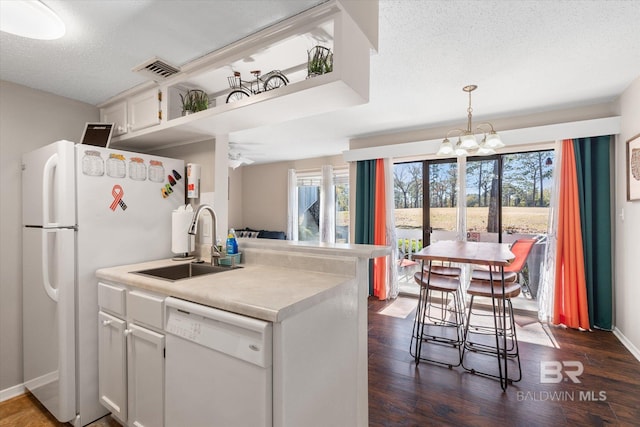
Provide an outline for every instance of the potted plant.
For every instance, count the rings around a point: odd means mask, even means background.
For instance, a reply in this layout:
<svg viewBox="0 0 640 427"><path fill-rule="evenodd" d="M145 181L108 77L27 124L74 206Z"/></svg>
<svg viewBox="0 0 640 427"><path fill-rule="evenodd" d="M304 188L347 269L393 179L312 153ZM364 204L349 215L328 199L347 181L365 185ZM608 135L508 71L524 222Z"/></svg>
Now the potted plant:
<svg viewBox="0 0 640 427"><path fill-rule="evenodd" d="M186 94L180 94L182 105L182 114L186 115L207 109L209 105L209 98L206 92L202 90L198 89L187 90Z"/></svg>
<svg viewBox="0 0 640 427"><path fill-rule="evenodd" d="M333 69L333 54L330 49L322 46L316 46L308 51L308 77L311 77L331 72Z"/></svg>

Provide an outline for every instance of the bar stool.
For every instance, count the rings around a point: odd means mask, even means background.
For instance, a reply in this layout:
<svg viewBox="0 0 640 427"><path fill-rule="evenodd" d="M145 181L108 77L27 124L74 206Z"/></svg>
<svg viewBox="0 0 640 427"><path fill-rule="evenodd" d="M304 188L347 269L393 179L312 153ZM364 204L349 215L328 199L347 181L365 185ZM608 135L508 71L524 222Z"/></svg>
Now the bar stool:
<svg viewBox="0 0 640 427"><path fill-rule="evenodd" d="M521 291L521 285L515 281L509 282L505 281L503 298L501 279L501 274L493 272L493 281L471 280L467 292L471 297L468 310L464 333L464 343L462 351L461 361L462 367L476 374L497 378L501 381L515 382L520 381L522 376L517 337L511 298L517 297ZM468 352L478 353L497 357L499 370L499 375L465 366L465 356ZM483 314L478 311L474 312L474 300L476 296L492 298L492 313ZM507 374L507 366L508 360L514 360L517 365L518 375L514 378L509 378ZM490 319L482 323L483 318ZM504 362L504 375L502 368Z"/></svg>
<svg viewBox="0 0 640 427"><path fill-rule="evenodd" d="M450 368L460 365L461 361L464 338L464 306L460 287L459 276L439 275L435 273L427 269L422 272L416 272L413 277L420 287L420 291L410 346L410 354L414 357L416 364L423 361L444 365ZM437 345L457 349L455 360L422 356L422 343ZM439 292L439 298L433 295Z"/></svg>
<svg viewBox="0 0 640 427"><path fill-rule="evenodd" d="M504 279L505 283L519 281L521 284L522 290L525 294L530 293L523 280L518 280L521 275L530 253L533 247L537 242L537 239L518 239L511 245L510 250L515 256L515 257L511 264L504 267ZM490 281L492 276L498 274L495 271L491 273L487 270L478 269L474 269L471 276L471 280Z"/></svg>
<svg viewBox="0 0 640 427"><path fill-rule="evenodd" d="M430 269L425 267L425 271L430 271L434 274L444 276L459 278L461 274L461 268L457 267L446 266L442 265L442 266L431 265Z"/></svg>

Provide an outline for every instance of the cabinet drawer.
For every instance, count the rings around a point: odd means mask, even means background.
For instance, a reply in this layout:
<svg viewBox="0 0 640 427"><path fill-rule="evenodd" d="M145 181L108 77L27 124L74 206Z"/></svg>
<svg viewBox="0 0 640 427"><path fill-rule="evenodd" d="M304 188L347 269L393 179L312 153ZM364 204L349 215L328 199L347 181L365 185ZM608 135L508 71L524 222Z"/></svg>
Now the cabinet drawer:
<svg viewBox="0 0 640 427"><path fill-rule="evenodd" d="M102 309L121 316L125 317L125 306L126 292L125 288L119 286L111 285L100 282L98 284L98 304Z"/></svg>
<svg viewBox="0 0 640 427"><path fill-rule="evenodd" d="M135 290L128 293L127 296L128 317L130 321L140 322L159 329L163 328L163 314L164 297L157 296Z"/></svg>

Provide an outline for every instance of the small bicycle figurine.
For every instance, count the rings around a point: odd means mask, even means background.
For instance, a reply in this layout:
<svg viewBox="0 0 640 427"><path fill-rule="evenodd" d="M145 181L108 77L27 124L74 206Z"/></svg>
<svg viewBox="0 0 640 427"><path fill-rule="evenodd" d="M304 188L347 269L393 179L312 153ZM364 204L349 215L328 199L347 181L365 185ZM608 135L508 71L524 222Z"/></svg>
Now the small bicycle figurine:
<svg viewBox="0 0 640 427"><path fill-rule="evenodd" d="M255 70L250 72L255 76L255 81L251 81L241 80L241 72L234 72L234 75L227 78L230 86L233 90L228 94L226 101L228 103L234 102L259 93L285 86L289 83L288 79L280 70L273 70L261 77L261 70Z"/></svg>

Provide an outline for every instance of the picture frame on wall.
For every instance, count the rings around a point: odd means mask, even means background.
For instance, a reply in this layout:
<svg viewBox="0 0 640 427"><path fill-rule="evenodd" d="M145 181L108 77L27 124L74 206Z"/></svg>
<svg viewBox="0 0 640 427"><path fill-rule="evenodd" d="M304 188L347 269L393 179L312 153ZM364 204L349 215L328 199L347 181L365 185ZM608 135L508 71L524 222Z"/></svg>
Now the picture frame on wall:
<svg viewBox="0 0 640 427"><path fill-rule="evenodd" d="M627 163L627 201L635 201L640 200L640 134L638 134L627 141L627 153L626 157Z"/></svg>

